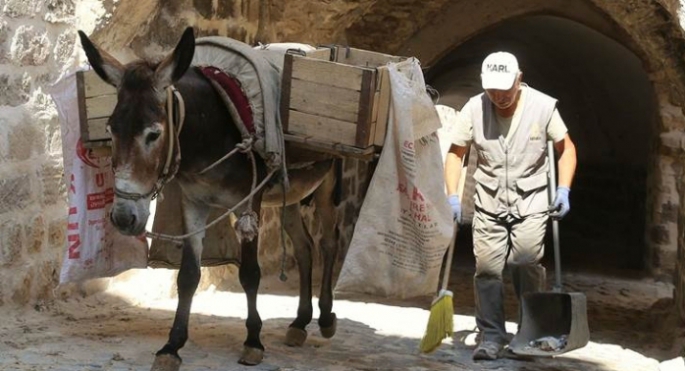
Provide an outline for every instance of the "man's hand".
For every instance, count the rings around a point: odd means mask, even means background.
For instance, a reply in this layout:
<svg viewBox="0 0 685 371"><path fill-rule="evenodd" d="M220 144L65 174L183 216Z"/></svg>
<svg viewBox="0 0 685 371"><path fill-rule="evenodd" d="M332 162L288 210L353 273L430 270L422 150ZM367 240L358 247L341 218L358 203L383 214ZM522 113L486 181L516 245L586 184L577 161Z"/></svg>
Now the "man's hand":
<svg viewBox="0 0 685 371"><path fill-rule="evenodd" d="M448 197L448 201L451 207L452 212L454 221L459 222L461 221L461 205L460 200L458 195L451 195Z"/></svg>
<svg viewBox="0 0 685 371"><path fill-rule="evenodd" d="M569 196L570 188L561 186L557 188L555 201L550 209L553 210L549 215L553 218L557 220L561 219L570 211L570 207Z"/></svg>

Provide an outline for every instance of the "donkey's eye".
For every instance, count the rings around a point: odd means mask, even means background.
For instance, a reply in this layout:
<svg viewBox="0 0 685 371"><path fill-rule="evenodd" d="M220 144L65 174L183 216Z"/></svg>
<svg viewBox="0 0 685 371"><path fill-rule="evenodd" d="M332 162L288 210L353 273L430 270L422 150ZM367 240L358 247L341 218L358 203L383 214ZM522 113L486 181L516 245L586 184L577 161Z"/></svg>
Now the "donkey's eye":
<svg viewBox="0 0 685 371"><path fill-rule="evenodd" d="M160 132L151 132L147 134L146 137L145 142L146 140L146 145L148 145L157 140L160 136Z"/></svg>

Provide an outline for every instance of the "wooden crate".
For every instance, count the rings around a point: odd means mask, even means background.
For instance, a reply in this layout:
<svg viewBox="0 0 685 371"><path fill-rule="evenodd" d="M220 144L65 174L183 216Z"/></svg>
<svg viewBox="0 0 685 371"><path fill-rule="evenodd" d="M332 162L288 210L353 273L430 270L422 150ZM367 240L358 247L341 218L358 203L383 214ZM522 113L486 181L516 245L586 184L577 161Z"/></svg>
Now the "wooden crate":
<svg viewBox="0 0 685 371"><path fill-rule="evenodd" d="M93 149L96 154L107 154L111 144L111 136L106 130L107 121L114 109L117 101L116 89L102 80L92 69L87 71L79 71L76 73L77 91L77 95L79 110L79 123L81 138L84 147Z"/></svg>
<svg viewBox="0 0 685 371"><path fill-rule="evenodd" d="M290 141L309 143L312 149L323 150L328 147L330 151L359 157L374 152L374 147L382 146L386 131L390 101L390 89L386 64L390 62L400 62L406 58L357 49L335 46L330 60L300 55L286 55L283 72L281 106L281 114L286 137Z"/></svg>

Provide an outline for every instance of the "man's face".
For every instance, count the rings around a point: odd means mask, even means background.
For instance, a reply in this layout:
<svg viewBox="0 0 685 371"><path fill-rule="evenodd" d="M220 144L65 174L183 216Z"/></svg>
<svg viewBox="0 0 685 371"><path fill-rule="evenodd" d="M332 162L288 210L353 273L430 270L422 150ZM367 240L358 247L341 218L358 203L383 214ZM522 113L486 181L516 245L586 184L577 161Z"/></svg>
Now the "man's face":
<svg viewBox="0 0 685 371"><path fill-rule="evenodd" d="M516 101L517 96L520 86L520 76L515 79L513 86L509 90L490 89L486 89L485 91L488 96L495 106L500 109L506 109L511 107Z"/></svg>

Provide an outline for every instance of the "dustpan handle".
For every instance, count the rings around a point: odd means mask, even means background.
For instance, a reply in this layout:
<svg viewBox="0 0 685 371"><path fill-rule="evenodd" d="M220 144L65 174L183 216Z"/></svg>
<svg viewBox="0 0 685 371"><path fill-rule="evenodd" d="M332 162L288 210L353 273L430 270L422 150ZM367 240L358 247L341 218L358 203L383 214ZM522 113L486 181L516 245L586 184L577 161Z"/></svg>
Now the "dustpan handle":
<svg viewBox="0 0 685 371"><path fill-rule="evenodd" d="M555 277L555 283L553 287L553 292L562 292L561 264L560 252L559 233L559 225L558 220L552 218L553 247L554 249ZM548 189L550 205L554 202L556 194L556 180L555 161L554 150L552 141L547 141L547 151L549 166L549 176Z"/></svg>

